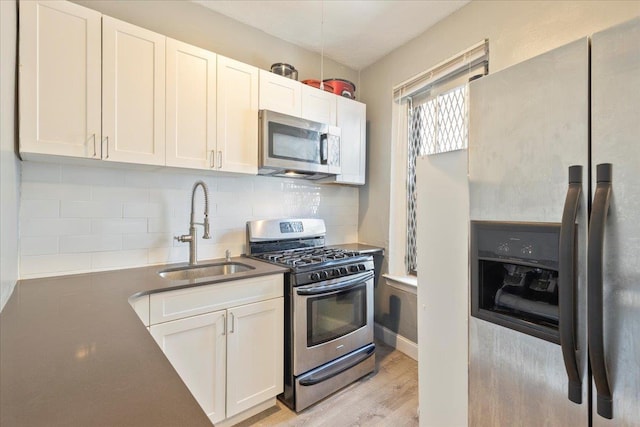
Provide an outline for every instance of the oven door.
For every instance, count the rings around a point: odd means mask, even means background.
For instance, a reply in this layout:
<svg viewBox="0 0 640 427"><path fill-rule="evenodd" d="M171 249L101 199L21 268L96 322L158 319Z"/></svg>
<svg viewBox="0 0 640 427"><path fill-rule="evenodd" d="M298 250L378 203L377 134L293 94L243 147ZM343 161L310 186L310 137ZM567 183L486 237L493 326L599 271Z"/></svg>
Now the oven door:
<svg viewBox="0 0 640 427"><path fill-rule="evenodd" d="M373 342L373 294L374 274L372 270L358 274L294 288L292 297L293 301L293 371L296 376L304 373Z"/></svg>

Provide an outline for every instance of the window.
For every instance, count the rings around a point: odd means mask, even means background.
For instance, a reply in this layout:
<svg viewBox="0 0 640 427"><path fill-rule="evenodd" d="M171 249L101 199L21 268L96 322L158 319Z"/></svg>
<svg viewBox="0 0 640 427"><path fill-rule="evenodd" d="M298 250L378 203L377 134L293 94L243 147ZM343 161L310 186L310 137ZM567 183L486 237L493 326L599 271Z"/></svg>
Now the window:
<svg viewBox="0 0 640 427"><path fill-rule="evenodd" d="M404 254L402 265L405 273L416 274L418 270L416 236L418 224L416 197L416 159L421 156L436 154L468 148L468 96L467 83L471 77L485 75L488 70L488 41L485 40L453 58L413 78L394 88L394 101L403 108L396 109L405 116L396 121L396 126L404 126L406 129L398 129L397 135L406 145L406 159L394 159L400 169L399 161L404 160L405 182L394 182L394 187L398 189L401 185L407 190L403 193L406 207L403 245L397 244L398 249L402 247ZM392 222L399 222L402 218L392 218ZM389 265L395 264L399 267L400 263L391 261ZM396 196L394 200L401 199Z"/></svg>
<svg viewBox="0 0 640 427"><path fill-rule="evenodd" d="M415 106L410 103L408 105L407 172L407 243L405 264L407 272L412 273L417 272L417 244L416 240L417 224L416 216L417 212L416 193L416 161L419 156L430 155L468 148L467 84L463 84L434 97L430 98L425 102Z"/></svg>

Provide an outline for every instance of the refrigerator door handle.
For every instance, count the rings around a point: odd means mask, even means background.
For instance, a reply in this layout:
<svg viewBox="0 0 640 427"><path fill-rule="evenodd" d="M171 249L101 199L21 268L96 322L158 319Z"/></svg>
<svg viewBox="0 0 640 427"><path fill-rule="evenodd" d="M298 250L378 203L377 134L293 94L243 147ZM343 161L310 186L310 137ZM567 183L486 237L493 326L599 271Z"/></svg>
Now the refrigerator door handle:
<svg viewBox="0 0 640 427"><path fill-rule="evenodd" d="M576 257L576 221L582 189L582 166L575 165L569 167L569 183L563 211L559 243L559 327L561 348L568 379L568 399L576 404L582 404L582 381L576 357L577 342L576 337Z"/></svg>
<svg viewBox="0 0 640 427"><path fill-rule="evenodd" d="M592 205L592 211L589 225L588 248L588 267L587 271L588 293L588 317L587 321L589 345L589 357L597 392L597 413L604 418L613 419L612 394L608 377L604 352L603 301L603 254L605 227L609 207L612 188L612 164L598 164L596 172L596 188Z"/></svg>

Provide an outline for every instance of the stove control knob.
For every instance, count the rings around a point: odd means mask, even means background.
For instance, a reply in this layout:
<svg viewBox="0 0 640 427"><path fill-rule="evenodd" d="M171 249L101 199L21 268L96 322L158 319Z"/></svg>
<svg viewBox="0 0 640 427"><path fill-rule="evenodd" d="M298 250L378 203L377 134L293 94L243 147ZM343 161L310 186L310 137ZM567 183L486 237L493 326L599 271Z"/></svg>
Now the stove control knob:
<svg viewBox="0 0 640 427"><path fill-rule="evenodd" d="M350 267L350 271L353 272L358 272L358 267L357 265L353 265Z"/></svg>
<svg viewBox="0 0 640 427"><path fill-rule="evenodd" d="M340 270L340 274L344 275L347 274L347 269L345 267L341 267Z"/></svg>
<svg viewBox="0 0 640 427"><path fill-rule="evenodd" d="M320 271L320 277L323 279L327 279L328 277L328 273L326 271L322 271L321 273Z"/></svg>
<svg viewBox="0 0 640 427"><path fill-rule="evenodd" d="M310 275L310 279L315 281L320 279L320 275L317 273L313 273Z"/></svg>
<svg viewBox="0 0 640 427"><path fill-rule="evenodd" d="M364 264L360 264L359 263L358 268L360 271L364 271L365 269L365 268Z"/></svg>
<svg viewBox="0 0 640 427"><path fill-rule="evenodd" d="M340 275L340 271L337 269L333 269L331 272L331 276L334 277L336 277Z"/></svg>

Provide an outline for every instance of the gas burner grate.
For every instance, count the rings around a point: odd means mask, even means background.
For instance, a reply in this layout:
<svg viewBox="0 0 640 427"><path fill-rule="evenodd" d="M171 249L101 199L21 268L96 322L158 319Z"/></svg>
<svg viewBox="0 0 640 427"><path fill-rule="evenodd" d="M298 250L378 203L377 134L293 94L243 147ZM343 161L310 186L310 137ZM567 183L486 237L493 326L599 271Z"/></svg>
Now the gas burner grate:
<svg viewBox="0 0 640 427"><path fill-rule="evenodd" d="M257 254L253 256L271 262L293 267L297 267L320 264L330 261L340 260L358 256L359 254L355 252L337 248L308 248L310 249L289 250L277 252L273 252Z"/></svg>

